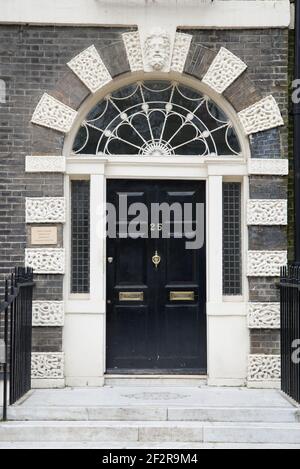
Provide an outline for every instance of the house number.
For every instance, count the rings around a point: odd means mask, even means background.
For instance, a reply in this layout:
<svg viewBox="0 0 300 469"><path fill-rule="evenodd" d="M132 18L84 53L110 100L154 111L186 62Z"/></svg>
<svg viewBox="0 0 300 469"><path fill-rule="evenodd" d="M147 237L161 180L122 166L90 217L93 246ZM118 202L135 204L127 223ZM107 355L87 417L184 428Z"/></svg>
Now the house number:
<svg viewBox="0 0 300 469"><path fill-rule="evenodd" d="M150 231L162 231L163 226L162 223L151 223L150 226Z"/></svg>

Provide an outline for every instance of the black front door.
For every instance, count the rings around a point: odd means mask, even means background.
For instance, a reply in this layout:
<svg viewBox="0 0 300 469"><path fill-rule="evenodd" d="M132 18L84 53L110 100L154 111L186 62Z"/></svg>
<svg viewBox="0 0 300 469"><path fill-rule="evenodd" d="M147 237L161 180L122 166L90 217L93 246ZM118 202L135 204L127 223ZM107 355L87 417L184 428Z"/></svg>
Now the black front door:
<svg viewBox="0 0 300 469"><path fill-rule="evenodd" d="M107 200L116 210L116 233L108 234L107 243L107 372L124 373L135 372L144 373L167 372L188 373L206 373L206 319L205 308L206 298L205 242L192 244L195 228L205 236L204 216L205 192L205 183L198 181L183 181L109 180L107 186ZM180 222L171 208L168 216L168 207L182 208L185 224ZM143 203L143 220L135 224L133 220L142 213L137 203ZM136 236L126 235L127 229L131 234L132 226L136 226ZM193 245L193 249L187 247L187 241ZM129 211L129 216L125 210L125 205Z"/></svg>

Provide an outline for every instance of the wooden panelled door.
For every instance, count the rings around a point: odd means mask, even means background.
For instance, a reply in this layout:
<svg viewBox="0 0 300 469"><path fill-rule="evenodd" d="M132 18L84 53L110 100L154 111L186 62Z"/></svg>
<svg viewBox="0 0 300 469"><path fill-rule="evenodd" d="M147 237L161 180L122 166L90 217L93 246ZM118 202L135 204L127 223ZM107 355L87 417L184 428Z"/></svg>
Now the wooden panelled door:
<svg viewBox="0 0 300 469"><path fill-rule="evenodd" d="M197 181L107 180L107 201L116 208L116 236L107 236L107 373L149 373L206 374L206 314L205 221L205 215L200 221L196 219L196 204L205 207L205 182ZM194 228L196 223L203 223L204 241L202 246L196 249L187 249L186 242L191 239L188 231L180 237L176 234L179 229L171 211L168 220L160 218L155 224L149 214L161 203L173 204L178 203L184 210L184 204L189 204L192 209L190 220ZM141 201L148 210L149 218L139 226L141 234L136 239L123 235L131 221L136 217L135 206L128 218L121 214L119 199L124 200L124 195L128 206ZM167 230L163 230L163 222L168 224Z"/></svg>

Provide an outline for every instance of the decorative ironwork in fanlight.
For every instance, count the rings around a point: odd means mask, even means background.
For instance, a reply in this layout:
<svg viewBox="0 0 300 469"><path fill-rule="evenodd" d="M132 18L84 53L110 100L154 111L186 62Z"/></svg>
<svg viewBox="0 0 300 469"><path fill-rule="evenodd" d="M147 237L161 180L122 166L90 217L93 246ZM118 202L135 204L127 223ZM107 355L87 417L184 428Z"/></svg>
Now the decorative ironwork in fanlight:
<svg viewBox="0 0 300 469"><path fill-rule="evenodd" d="M82 123L75 140L73 148L73 152L77 154L102 155L127 155L156 156L189 155L208 156L234 156L240 154L240 147L237 135L229 118L210 98L190 88L176 82L162 81L143 81L124 87L108 95L94 107Z"/></svg>

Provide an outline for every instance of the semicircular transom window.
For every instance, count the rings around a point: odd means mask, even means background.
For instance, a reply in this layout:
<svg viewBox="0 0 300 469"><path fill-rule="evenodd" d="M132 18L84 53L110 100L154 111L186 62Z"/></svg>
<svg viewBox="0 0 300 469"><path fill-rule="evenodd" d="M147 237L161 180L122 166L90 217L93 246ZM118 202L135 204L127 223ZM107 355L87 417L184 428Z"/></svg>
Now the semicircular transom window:
<svg viewBox="0 0 300 469"><path fill-rule="evenodd" d="M124 87L108 95L93 108L81 125L74 142L73 151L77 154L102 155L130 155L153 156L190 155L207 156L232 156L240 154L240 146L237 135L229 118L210 98L193 89L176 82L164 81L143 81Z"/></svg>

